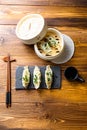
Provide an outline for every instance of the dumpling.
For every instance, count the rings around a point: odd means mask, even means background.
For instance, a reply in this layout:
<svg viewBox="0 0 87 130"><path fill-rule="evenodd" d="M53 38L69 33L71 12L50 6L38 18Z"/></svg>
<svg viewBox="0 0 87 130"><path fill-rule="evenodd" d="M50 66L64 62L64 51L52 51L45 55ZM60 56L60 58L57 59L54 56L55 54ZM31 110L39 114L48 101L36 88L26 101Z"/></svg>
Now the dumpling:
<svg viewBox="0 0 87 130"><path fill-rule="evenodd" d="M48 89L50 89L52 84L53 78L53 73L51 67L50 69L50 65L48 65L47 67L46 65L45 76L45 82Z"/></svg>
<svg viewBox="0 0 87 130"><path fill-rule="evenodd" d="M48 38L49 42L49 45L52 47L57 48L58 47L58 43L56 39L52 37L50 37Z"/></svg>
<svg viewBox="0 0 87 130"><path fill-rule="evenodd" d="M25 66L23 71L22 78L22 83L23 87L27 88L30 82L30 72L28 66Z"/></svg>
<svg viewBox="0 0 87 130"><path fill-rule="evenodd" d="M48 42L42 41L40 45L40 47L44 52L45 53L47 54L48 53L51 51L52 51L52 50Z"/></svg>
<svg viewBox="0 0 87 130"><path fill-rule="evenodd" d="M38 66L35 66L33 74L33 82L35 89L38 89L40 87L41 79L41 74L40 70Z"/></svg>

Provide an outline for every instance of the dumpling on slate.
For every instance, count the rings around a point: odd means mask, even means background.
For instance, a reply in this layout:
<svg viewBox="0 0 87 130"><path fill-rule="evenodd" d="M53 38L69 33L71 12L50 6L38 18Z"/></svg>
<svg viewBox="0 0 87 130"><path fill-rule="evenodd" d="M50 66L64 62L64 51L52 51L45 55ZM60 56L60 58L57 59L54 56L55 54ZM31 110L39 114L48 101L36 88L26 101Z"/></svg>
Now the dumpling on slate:
<svg viewBox="0 0 87 130"><path fill-rule="evenodd" d="M35 89L38 89L40 87L41 79L41 74L40 70L38 66L35 66L33 74L33 82Z"/></svg>
<svg viewBox="0 0 87 130"><path fill-rule="evenodd" d="M45 75L45 82L48 89L50 89L52 84L53 78L53 73L51 68L50 65L48 65L46 66Z"/></svg>
<svg viewBox="0 0 87 130"><path fill-rule="evenodd" d="M30 72L28 66L24 66L24 69L22 75L22 83L23 87L27 88L30 82Z"/></svg>

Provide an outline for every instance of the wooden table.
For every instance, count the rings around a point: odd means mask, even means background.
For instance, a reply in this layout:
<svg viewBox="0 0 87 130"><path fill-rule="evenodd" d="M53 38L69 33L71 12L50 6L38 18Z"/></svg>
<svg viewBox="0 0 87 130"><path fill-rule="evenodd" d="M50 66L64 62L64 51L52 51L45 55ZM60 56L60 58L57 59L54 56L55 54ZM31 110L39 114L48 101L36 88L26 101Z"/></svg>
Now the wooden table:
<svg viewBox="0 0 87 130"><path fill-rule="evenodd" d="M55 0L19 0L21 1L15 0L0 0L0 130L30 130L87 130L87 1L85 0ZM53 27L57 29L63 33L69 35L73 40L75 44L75 51L74 55L72 59L66 63L57 65L61 67L62 73L62 80L61 89L55 90L41 90L33 91L35 90L27 91L15 91L15 75L16 67L20 65L28 65L32 66L37 65L56 65L52 63L41 59L36 55L34 51L33 46L29 46L25 45L16 37L15 32L16 25L19 20L24 16L32 13L40 13L47 21L48 27ZM14 59L18 60L12 64L12 107L7 110L5 103L6 83L7 74L6 69L7 64L2 60L9 52ZM85 83L76 83L67 81L64 75L64 70L69 66L75 66L78 70L80 75L85 79Z"/></svg>

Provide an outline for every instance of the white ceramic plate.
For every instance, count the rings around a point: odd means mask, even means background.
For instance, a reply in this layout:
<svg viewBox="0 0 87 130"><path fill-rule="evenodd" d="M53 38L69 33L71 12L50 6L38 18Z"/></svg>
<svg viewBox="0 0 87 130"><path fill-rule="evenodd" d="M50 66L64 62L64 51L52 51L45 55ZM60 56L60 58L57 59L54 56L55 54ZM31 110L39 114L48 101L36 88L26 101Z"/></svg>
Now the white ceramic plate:
<svg viewBox="0 0 87 130"><path fill-rule="evenodd" d="M65 63L71 59L74 53L75 47L74 46L74 42L73 41L68 35L62 34L63 36L65 47L64 45L64 50L58 58L51 60L52 63L60 64Z"/></svg>

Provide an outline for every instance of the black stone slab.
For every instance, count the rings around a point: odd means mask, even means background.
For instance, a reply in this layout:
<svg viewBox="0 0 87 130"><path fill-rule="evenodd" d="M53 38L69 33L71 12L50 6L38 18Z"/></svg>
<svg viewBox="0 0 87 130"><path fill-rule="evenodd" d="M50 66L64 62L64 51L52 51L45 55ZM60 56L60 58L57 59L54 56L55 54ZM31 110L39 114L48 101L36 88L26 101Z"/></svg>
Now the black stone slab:
<svg viewBox="0 0 87 130"><path fill-rule="evenodd" d="M61 74L60 67L58 66L51 66L51 68L53 72L53 82L51 88L52 89L57 89L61 88ZM25 66L18 66L16 70L16 87L15 85L16 90L24 90L25 89L22 84L22 75L24 67ZM41 73L41 82L39 90L40 89L48 89L46 88L45 79L45 72L46 66L39 66ZM28 89L35 89L33 83L33 71L35 66L29 66L29 68L31 76L29 77L31 77L30 82L30 83L27 88Z"/></svg>

